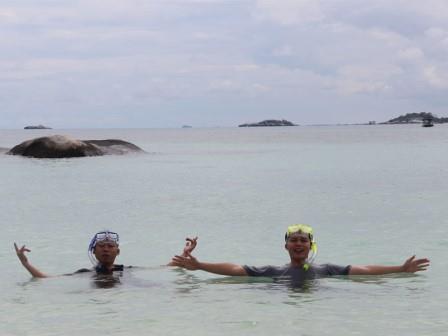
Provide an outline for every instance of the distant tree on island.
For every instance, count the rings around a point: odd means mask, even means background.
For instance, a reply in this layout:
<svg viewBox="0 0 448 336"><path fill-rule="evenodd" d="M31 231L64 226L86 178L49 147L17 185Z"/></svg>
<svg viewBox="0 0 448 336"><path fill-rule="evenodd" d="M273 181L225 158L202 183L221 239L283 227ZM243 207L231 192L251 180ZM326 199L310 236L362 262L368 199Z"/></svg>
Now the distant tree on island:
<svg viewBox="0 0 448 336"><path fill-rule="evenodd" d="M448 117L438 117L429 112L421 112L417 113L407 113L409 114L399 116L384 123L385 124L397 124L418 123L422 123L424 119L430 119L435 123L448 123Z"/></svg>
<svg viewBox="0 0 448 336"><path fill-rule="evenodd" d="M33 125L29 126L25 126L24 129L50 129L52 128L42 125Z"/></svg>
<svg viewBox="0 0 448 336"><path fill-rule="evenodd" d="M285 120L266 120L256 123L248 123L239 125L239 127L261 127L280 126L297 126L297 125L289 121Z"/></svg>

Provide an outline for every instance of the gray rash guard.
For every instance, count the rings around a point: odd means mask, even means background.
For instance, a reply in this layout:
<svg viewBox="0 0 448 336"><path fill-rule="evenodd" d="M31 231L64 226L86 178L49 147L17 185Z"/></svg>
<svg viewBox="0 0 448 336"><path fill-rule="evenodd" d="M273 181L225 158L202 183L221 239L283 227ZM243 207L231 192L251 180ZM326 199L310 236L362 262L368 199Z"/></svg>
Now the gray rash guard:
<svg viewBox="0 0 448 336"><path fill-rule="evenodd" d="M244 265L243 267L249 276L262 277L268 277L276 279L288 279L295 282L301 282L305 280L340 275L348 275L351 267L350 265L346 266L342 266L331 264L325 264L319 265L311 264L307 271L302 267L296 267L289 264L282 266L270 266L256 267Z"/></svg>

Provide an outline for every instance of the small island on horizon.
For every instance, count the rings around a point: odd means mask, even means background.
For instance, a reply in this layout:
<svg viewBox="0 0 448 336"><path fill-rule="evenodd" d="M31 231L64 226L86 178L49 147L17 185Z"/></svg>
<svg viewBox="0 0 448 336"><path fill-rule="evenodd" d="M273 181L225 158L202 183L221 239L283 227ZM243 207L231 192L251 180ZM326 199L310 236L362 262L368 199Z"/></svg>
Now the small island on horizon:
<svg viewBox="0 0 448 336"><path fill-rule="evenodd" d="M299 126L289 121L282 119L284 120L279 120L269 119L271 120L266 120L256 123L247 123L239 125L238 127L264 127L283 126Z"/></svg>
<svg viewBox="0 0 448 336"><path fill-rule="evenodd" d="M389 121L381 123L382 124L420 124L424 122L425 120L429 120L433 122L434 123L442 124L443 123L448 123L448 117L438 117L429 112L420 112L418 113L408 113L395 118L389 120Z"/></svg>
<svg viewBox="0 0 448 336"><path fill-rule="evenodd" d="M439 124L448 123L448 117L439 117L429 112L415 112L413 113L408 113L389 120L384 122L368 121L368 123L348 124L323 124L309 125L312 126L327 126L362 125L392 125L415 124L421 124L425 126L429 126L433 124ZM237 126L239 127L260 127L283 126L300 126L287 120L282 120L268 119L260 122L254 123L246 123Z"/></svg>
<svg viewBox="0 0 448 336"><path fill-rule="evenodd" d="M51 129L53 128L49 127L39 124L41 125L35 125L25 126L24 129Z"/></svg>

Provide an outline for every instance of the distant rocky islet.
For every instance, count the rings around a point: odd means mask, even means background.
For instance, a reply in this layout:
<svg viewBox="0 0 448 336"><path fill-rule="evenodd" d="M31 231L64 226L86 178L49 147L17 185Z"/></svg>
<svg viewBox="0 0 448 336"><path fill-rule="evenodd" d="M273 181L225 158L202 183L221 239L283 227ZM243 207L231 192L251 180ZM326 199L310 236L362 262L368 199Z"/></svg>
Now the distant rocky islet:
<svg viewBox="0 0 448 336"><path fill-rule="evenodd" d="M389 120L389 121L380 124L416 124L423 123L424 120L430 120L434 123L442 124L443 123L448 123L448 117L438 117L429 112L420 112L416 113L409 113Z"/></svg>
<svg viewBox="0 0 448 336"><path fill-rule="evenodd" d="M254 123L247 123L239 125L238 127L268 127L287 126L297 126L297 125L289 121L285 120L277 120L272 119L268 120L265 120L260 122Z"/></svg>
<svg viewBox="0 0 448 336"><path fill-rule="evenodd" d="M53 128L42 125L29 125L31 126L26 126L23 128L28 130L32 129L51 129Z"/></svg>
<svg viewBox="0 0 448 336"><path fill-rule="evenodd" d="M423 124L428 121L437 124L448 123L448 117L438 117L433 114L429 112L419 112L417 113L408 113L395 118L389 120L385 122L380 122L370 121L366 123L362 124L351 124L354 125L384 125L417 124ZM280 120L270 119L254 123L246 123L238 125L238 127L265 127L288 126L299 126L287 120ZM345 125L352 125L350 124L342 124Z"/></svg>

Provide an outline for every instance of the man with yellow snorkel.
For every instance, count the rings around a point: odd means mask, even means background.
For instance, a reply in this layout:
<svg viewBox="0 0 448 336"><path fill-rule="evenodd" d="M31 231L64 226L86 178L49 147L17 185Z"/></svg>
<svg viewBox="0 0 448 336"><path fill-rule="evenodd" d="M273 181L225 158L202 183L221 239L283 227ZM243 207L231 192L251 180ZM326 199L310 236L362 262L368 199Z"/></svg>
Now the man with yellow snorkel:
<svg viewBox="0 0 448 336"><path fill-rule="evenodd" d="M317 253L317 245L313 235L313 230L310 226L302 224L296 224L288 227L285 237L285 248L288 252L290 257L290 263L283 266L272 266L256 267L244 265L244 266L228 263L205 263L199 261L188 252L184 255L180 256L175 256L172 260L171 265L181 267L190 270L201 270L217 274L232 276L259 276L275 278L286 278L295 281L340 275L379 275L391 273L412 273L426 270L429 265L429 260L425 258L417 259L413 256L406 260L402 265L396 266L369 265L361 266L347 265L349 266L342 266L330 264L314 264L313 261Z"/></svg>

